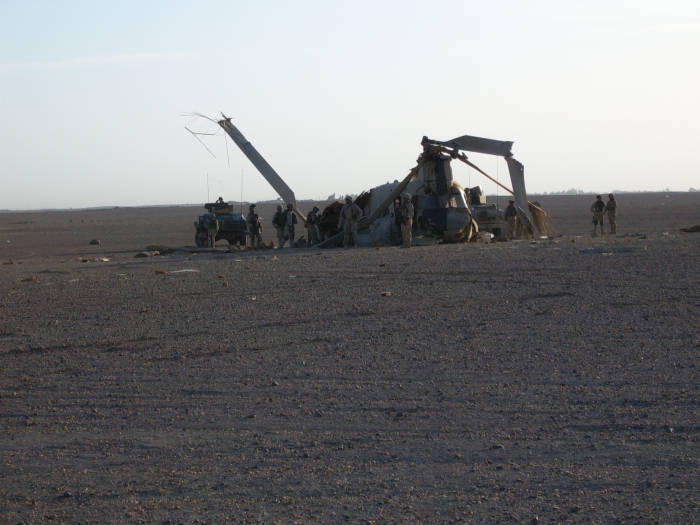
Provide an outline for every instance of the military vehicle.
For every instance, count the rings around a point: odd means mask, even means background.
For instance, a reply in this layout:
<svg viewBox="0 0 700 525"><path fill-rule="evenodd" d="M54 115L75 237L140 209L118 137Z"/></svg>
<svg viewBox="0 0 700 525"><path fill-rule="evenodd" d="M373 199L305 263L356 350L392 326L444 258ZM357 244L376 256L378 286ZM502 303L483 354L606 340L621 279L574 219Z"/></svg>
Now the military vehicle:
<svg viewBox="0 0 700 525"><path fill-rule="evenodd" d="M244 247L246 246L248 231L247 222L245 216L241 213L234 213L231 205L220 200L219 202L205 204L204 207L209 212L199 216L199 220L194 222L196 231L195 236L195 244L199 247L205 247L209 245L208 234L209 230L208 226L213 219L217 222L218 229L215 240L225 239L229 244L234 245L238 243Z"/></svg>
<svg viewBox="0 0 700 525"><path fill-rule="evenodd" d="M493 205L486 204L482 190L466 189L453 179L450 161L458 160L470 166L513 195L518 213L519 222L527 235L546 232L546 215L542 209L527 200L524 179L524 166L512 157L511 147L513 143L465 135L446 142L436 141L424 136L421 142L423 151L417 160L417 164L401 182L388 183L361 194L364 217L358 225L358 243L361 247L395 243L398 232L393 204L403 192L410 193L414 207L414 237L431 237L444 242L467 242L475 238L481 225L485 230L495 230L494 235L503 236L505 226L504 213ZM224 114L219 121L197 114L220 126L277 192L284 201L294 206L294 211L305 225L305 217L298 211L294 194L290 188ZM507 162L513 189L508 188L488 175L470 161L463 151L502 156ZM342 233L325 232L326 240L318 245L319 248L337 246L343 239ZM322 213L322 222L334 223L332 215L341 211L337 203L333 203Z"/></svg>

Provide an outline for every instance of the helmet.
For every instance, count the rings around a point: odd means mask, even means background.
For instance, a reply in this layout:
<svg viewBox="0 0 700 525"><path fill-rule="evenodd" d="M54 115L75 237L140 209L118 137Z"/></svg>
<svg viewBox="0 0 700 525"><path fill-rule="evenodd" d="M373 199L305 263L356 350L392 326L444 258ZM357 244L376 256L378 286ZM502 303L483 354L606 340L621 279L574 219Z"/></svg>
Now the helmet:
<svg viewBox="0 0 700 525"><path fill-rule="evenodd" d="M319 208L315 206L314 206L312 211L319 211Z"/></svg>
<svg viewBox="0 0 700 525"><path fill-rule="evenodd" d="M349 201L352 202L352 197L349 195L348 194L345 198L345 201Z"/></svg>
<svg viewBox="0 0 700 525"><path fill-rule="evenodd" d="M609 198L614 198L614 196L611 192L611 194L609 194Z"/></svg>
<svg viewBox="0 0 700 525"><path fill-rule="evenodd" d="M513 204L516 202L513 200L509 200L509 202L508 200L509 204Z"/></svg>
<svg viewBox="0 0 700 525"><path fill-rule="evenodd" d="M287 205L287 209L293 209L293 205L292 203L288 203Z"/></svg>
<svg viewBox="0 0 700 525"><path fill-rule="evenodd" d="M255 204L251 204L249 207L250 210L251 208L251 210L256 208L256 205Z"/></svg>
<svg viewBox="0 0 700 525"><path fill-rule="evenodd" d="M277 205L277 210L281 210L283 209L282 205Z"/></svg>
<svg viewBox="0 0 700 525"><path fill-rule="evenodd" d="M406 199L411 200L411 195L408 193L404 193L403 195L403 199Z"/></svg>

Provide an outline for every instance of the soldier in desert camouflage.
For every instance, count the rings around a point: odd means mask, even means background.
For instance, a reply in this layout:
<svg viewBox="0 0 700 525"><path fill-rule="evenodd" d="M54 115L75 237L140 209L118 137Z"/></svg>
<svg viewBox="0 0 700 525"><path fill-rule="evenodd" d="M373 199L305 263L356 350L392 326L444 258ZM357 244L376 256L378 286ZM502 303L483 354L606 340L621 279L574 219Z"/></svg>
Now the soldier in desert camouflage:
<svg viewBox="0 0 700 525"><path fill-rule="evenodd" d="M616 234L616 216L617 204L613 194L609 194L609 200L606 204L605 211L607 213L609 222L610 230L610 234Z"/></svg>
<svg viewBox="0 0 700 525"><path fill-rule="evenodd" d="M279 248L282 248L284 241L289 240L290 248L294 248L295 228L296 223L297 225L297 218L293 210L293 206L292 202L287 204L287 209L284 213L284 236L282 244Z"/></svg>
<svg viewBox="0 0 700 525"><path fill-rule="evenodd" d="M284 244L284 225L285 215L283 211L283 207L281 205L277 205L277 210L273 217L272 222L273 227L275 228L278 240L278 248L282 248Z"/></svg>
<svg viewBox="0 0 700 525"><path fill-rule="evenodd" d="M262 238L261 234L262 230L262 224L259 215L255 213L256 205L252 204L249 208L249 213L247 217L247 221L250 239L250 244L252 248L262 248Z"/></svg>
<svg viewBox="0 0 700 525"><path fill-rule="evenodd" d="M591 207L591 211L593 212L593 234L596 234L598 224L600 224L600 228L601 234L604 234L603 228L604 226L604 215L606 207L605 203L602 201L602 197L603 196L599 195L595 198L597 199Z"/></svg>
<svg viewBox="0 0 700 525"><path fill-rule="evenodd" d="M343 247L348 248L350 247L350 239L352 239L353 247L357 247L357 224L362 216L362 211L357 205L353 203L352 197L348 196L345 199L345 205L341 208L340 217L339 228L344 230L344 236Z"/></svg>
<svg viewBox="0 0 700 525"><path fill-rule="evenodd" d="M414 212L414 208L411 202L411 195L408 193L404 193L402 197L402 202L400 210L403 220L401 225L401 229L403 240L402 248L410 248L412 243L412 227Z"/></svg>

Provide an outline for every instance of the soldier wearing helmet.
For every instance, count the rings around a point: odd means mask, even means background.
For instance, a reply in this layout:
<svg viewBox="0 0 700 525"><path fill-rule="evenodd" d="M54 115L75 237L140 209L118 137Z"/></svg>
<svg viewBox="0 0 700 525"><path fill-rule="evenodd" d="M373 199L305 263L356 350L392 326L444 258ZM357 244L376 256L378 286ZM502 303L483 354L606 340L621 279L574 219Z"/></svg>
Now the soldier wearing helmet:
<svg viewBox="0 0 700 525"><path fill-rule="evenodd" d="M261 237L262 227L260 216L256 212L256 205L252 203L249 207L249 212L247 216L247 221L250 240L250 246L258 249L262 247L262 235Z"/></svg>
<svg viewBox="0 0 700 525"><path fill-rule="evenodd" d="M277 210L273 217L272 222L273 227L275 228L278 240L278 248L283 248L284 242L284 232L285 216L282 205L278 205Z"/></svg>
<svg viewBox="0 0 700 525"><path fill-rule="evenodd" d="M593 219L592 223L594 227L592 232L595 236L597 228L597 225L600 224L600 230L601 234L604 234L603 226L604 224L604 217L606 206L602 199L602 195L597 195L596 200L591 207L591 212L593 212Z"/></svg>
<svg viewBox="0 0 700 525"><path fill-rule="evenodd" d="M284 212L284 229L283 227L284 234L282 242L279 248L282 248L285 241L289 240L290 249L294 247L295 227L297 223L297 218L293 210L295 206L291 203L287 203L287 208Z"/></svg>
<svg viewBox="0 0 700 525"><path fill-rule="evenodd" d="M311 245L316 245L319 241L319 234L317 225L320 220L318 216L319 208L314 206L311 212L308 213L307 218L307 228L309 241Z"/></svg>
<svg viewBox="0 0 700 525"><path fill-rule="evenodd" d="M402 196L400 211L403 221L401 225L401 231L403 239L403 243L402 248L410 248L412 243L412 228L414 212L414 208L411 199L411 195L405 192Z"/></svg>
<svg viewBox="0 0 700 525"><path fill-rule="evenodd" d="M616 234L616 216L617 204L613 194L608 194L609 200L606 204L605 210L608 216L610 229L610 234Z"/></svg>
<svg viewBox="0 0 700 525"><path fill-rule="evenodd" d="M341 209L340 215L339 228L344 231L344 237L343 246L346 248L350 248L350 239L352 239L353 247L357 247L357 225L362 216L362 211L357 205L353 203L352 197L348 195L345 199L345 203Z"/></svg>
<svg viewBox="0 0 700 525"><path fill-rule="evenodd" d="M505 215L507 224L508 232L508 238L513 239L516 237L518 212L514 200L509 200L509 204L505 211Z"/></svg>

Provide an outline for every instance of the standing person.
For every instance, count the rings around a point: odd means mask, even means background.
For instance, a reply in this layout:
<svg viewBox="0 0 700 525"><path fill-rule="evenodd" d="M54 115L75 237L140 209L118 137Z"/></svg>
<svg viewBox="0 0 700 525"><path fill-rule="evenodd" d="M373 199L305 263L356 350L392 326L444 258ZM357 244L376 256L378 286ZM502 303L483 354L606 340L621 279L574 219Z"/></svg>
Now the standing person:
<svg viewBox="0 0 700 525"><path fill-rule="evenodd" d="M609 201L606 203L605 210L608 216L610 229L610 234L616 234L616 216L617 204L613 194L609 194Z"/></svg>
<svg viewBox="0 0 700 525"><path fill-rule="evenodd" d="M353 247L357 247L357 224L362 215L361 209L355 204L350 196L346 196L345 203L341 209L340 215L339 228L343 229L344 235L343 247L348 248L350 247L350 239L352 239Z"/></svg>
<svg viewBox="0 0 700 525"><path fill-rule="evenodd" d="M402 248L410 248L412 243L412 227L414 212L414 208L411 202L411 195L408 193L404 193L402 197L402 202L400 210L403 221L401 225L401 230L403 241Z"/></svg>
<svg viewBox="0 0 700 525"><path fill-rule="evenodd" d="M258 214L255 213L256 205L252 204L249 208L249 213L247 217L247 221L251 248L256 248L258 249L262 247L262 235L261 237L262 227L261 220Z"/></svg>
<svg viewBox="0 0 700 525"><path fill-rule="evenodd" d="M597 199L591 207L591 211L594 213L593 220L593 234L595 234L597 230L597 225L600 224L601 235L604 234L603 228L604 222L604 215L606 208L606 206L602 199L602 195L597 195L596 199Z"/></svg>
<svg viewBox="0 0 700 525"><path fill-rule="evenodd" d="M278 248L282 248L284 244L284 222L285 218L282 205L278 205L277 210L273 217L272 222L273 227L275 228L278 240Z"/></svg>
<svg viewBox="0 0 700 525"><path fill-rule="evenodd" d="M297 223L297 219L296 215L293 210L293 206L292 202L287 204L287 209L284 213L284 235L283 242L289 239L290 248L294 248L295 226Z"/></svg>
<svg viewBox="0 0 700 525"><path fill-rule="evenodd" d="M509 200L509 204L506 210L505 215L507 223L508 231L508 239L514 239L516 235L516 229L518 213L515 204L515 200Z"/></svg>
<svg viewBox="0 0 700 525"><path fill-rule="evenodd" d="M399 196L394 202L393 207L394 219L397 231L398 231L402 238L402 244L403 242L403 237L401 233L401 226L403 222L403 217L401 213L401 199Z"/></svg>
<svg viewBox="0 0 700 525"><path fill-rule="evenodd" d="M218 232L218 222L215 214L210 214L209 219L207 225L207 231L209 239L209 245L214 248L216 239Z"/></svg>
<svg viewBox="0 0 700 525"><path fill-rule="evenodd" d="M319 219L318 215L319 207L314 206L311 212L308 213L307 218L307 228L309 240L312 246L318 244L319 240L319 234L317 226Z"/></svg>

